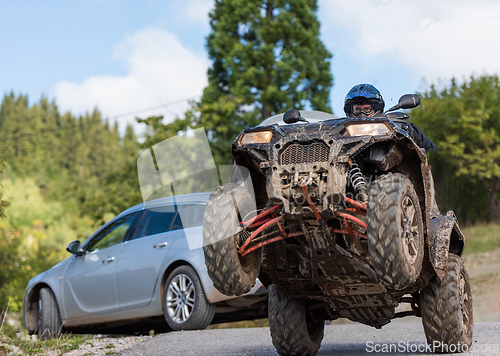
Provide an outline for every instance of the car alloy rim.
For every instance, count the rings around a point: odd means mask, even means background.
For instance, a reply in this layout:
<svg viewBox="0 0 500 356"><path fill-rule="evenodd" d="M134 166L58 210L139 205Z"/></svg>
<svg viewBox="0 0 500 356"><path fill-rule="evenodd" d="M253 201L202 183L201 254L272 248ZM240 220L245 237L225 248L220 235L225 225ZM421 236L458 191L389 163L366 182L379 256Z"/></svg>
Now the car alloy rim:
<svg viewBox="0 0 500 356"><path fill-rule="evenodd" d="M409 196L405 196L402 203L403 212L402 221L402 225L403 231L402 235L403 243L403 250L406 257L410 264L414 264L417 259L418 255L418 247L414 236L418 234L418 230L417 219L415 219L415 206Z"/></svg>
<svg viewBox="0 0 500 356"><path fill-rule="evenodd" d="M168 287L166 299L167 309L169 317L176 323L181 324L187 321L192 314L195 304L195 288L191 279L185 274L177 274L171 281Z"/></svg>

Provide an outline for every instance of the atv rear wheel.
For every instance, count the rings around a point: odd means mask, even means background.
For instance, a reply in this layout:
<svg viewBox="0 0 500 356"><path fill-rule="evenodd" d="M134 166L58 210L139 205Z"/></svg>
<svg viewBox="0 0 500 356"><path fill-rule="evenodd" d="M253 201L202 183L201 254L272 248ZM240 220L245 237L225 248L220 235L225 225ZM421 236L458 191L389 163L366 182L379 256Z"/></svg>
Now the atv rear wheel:
<svg viewBox="0 0 500 356"><path fill-rule="evenodd" d="M433 277L426 288L420 292L422 321L428 344L432 345L434 352L444 353L453 352L465 352L471 347L473 332L473 311L471 290L467 273L462 260L459 256L450 253L445 276L442 281L437 277Z"/></svg>
<svg viewBox="0 0 500 356"><path fill-rule="evenodd" d="M255 204L247 190L241 186L230 183L216 189L210 196L204 215L203 232L205 261L209 275L216 289L227 296L238 296L248 292L254 285L259 274L263 251L259 249L243 257L238 254L239 242L238 222L245 218L255 208Z"/></svg>
<svg viewBox="0 0 500 356"><path fill-rule="evenodd" d="M278 290L277 286L273 284L269 286L268 291L269 295L268 304L268 317L271 336L273 344L279 354L283 356L296 356L300 355L308 356L313 355L319 350L324 334L324 321L318 322L314 322L308 318L304 301L290 296Z"/></svg>
<svg viewBox="0 0 500 356"><path fill-rule="evenodd" d="M369 253L375 270L382 283L391 289L402 290L412 285L417 279L421 271L424 254L424 240L422 216L418 197L410 180L404 176L396 173L383 175L376 180L370 189L367 213L367 232Z"/></svg>

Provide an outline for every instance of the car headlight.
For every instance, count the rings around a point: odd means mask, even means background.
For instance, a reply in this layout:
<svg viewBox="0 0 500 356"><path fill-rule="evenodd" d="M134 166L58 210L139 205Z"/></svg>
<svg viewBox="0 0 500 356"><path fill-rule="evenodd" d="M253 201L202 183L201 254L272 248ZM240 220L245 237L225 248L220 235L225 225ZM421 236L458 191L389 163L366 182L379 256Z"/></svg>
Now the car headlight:
<svg viewBox="0 0 500 356"><path fill-rule="evenodd" d="M391 130L386 124L382 123L363 123L359 124L352 124L347 127L347 131L349 132L350 136L374 136L387 134L391 132Z"/></svg>
<svg viewBox="0 0 500 356"><path fill-rule="evenodd" d="M256 132L252 132L244 133L240 139L240 144L244 145L248 144L265 143L269 143L271 140L273 135L272 131L260 131Z"/></svg>

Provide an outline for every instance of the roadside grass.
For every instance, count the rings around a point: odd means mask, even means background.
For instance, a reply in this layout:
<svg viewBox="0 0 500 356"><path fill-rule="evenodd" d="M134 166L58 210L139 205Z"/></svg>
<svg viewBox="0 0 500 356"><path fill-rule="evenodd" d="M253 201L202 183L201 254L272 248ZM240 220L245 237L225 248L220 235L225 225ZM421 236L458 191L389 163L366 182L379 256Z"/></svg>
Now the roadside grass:
<svg viewBox="0 0 500 356"><path fill-rule="evenodd" d="M466 242L464 252L465 255L483 252L487 252L496 249L500 248L500 224L482 224L462 229Z"/></svg>
<svg viewBox="0 0 500 356"><path fill-rule="evenodd" d="M67 333L62 335L58 339L40 341L35 335L28 335L19 322L20 317L17 313L13 313L8 317L6 313L0 313L0 356L9 355L43 355L47 354L56 355L62 355L67 352L78 349L80 345L86 343L90 336ZM7 318L11 322L6 322Z"/></svg>
<svg viewBox="0 0 500 356"><path fill-rule="evenodd" d="M0 335L0 355L7 355L11 354L16 355L42 355L50 353L52 355L62 355L67 352L78 349L80 345L85 343L89 337L87 336L71 334L63 334L57 339L41 341L34 337L33 338L27 335L23 336L17 336L11 337L7 336L2 332Z"/></svg>

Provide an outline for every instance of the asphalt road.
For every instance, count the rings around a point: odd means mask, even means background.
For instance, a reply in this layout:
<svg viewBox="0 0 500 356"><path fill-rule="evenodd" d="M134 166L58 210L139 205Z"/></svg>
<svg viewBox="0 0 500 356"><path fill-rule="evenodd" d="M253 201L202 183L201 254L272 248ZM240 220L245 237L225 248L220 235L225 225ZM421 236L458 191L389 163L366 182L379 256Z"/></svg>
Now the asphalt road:
<svg viewBox="0 0 500 356"><path fill-rule="evenodd" d="M193 331L172 332L160 335L122 351L117 355L126 356L138 355L151 356L157 355L180 356L190 355L217 356L278 355L273 346L268 328L253 328L251 329L224 329ZM324 339L317 355L371 355L375 354L392 355L415 355L430 354L426 349L426 341L422 325L418 323L392 323L379 330L359 324L335 325L326 326ZM475 323L473 347L465 356L500 355L500 323ZM391 349L397 352L381 352Z"/></svg>

